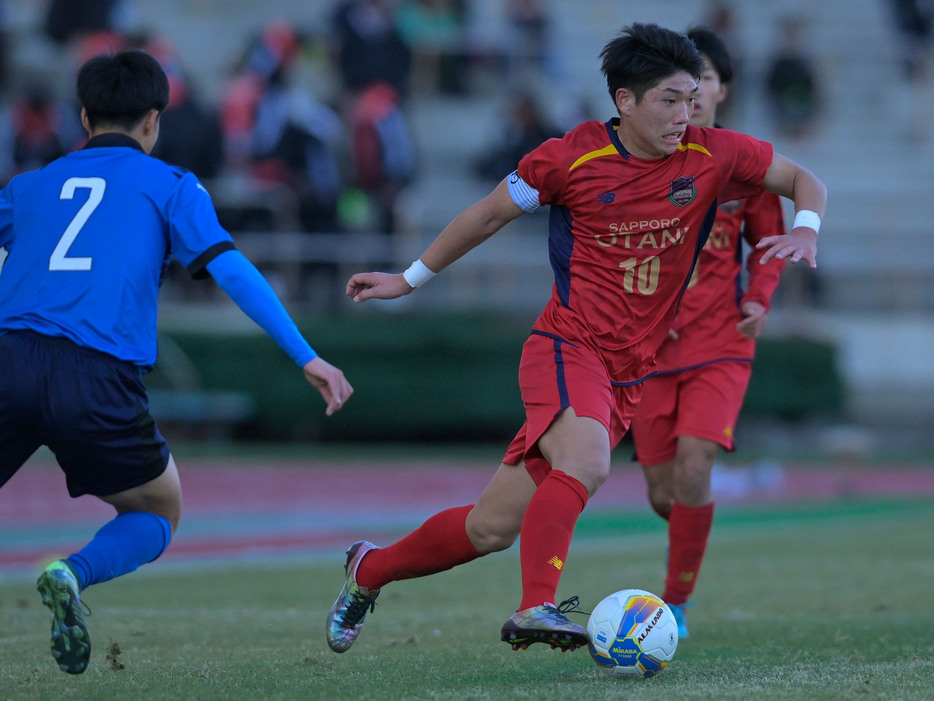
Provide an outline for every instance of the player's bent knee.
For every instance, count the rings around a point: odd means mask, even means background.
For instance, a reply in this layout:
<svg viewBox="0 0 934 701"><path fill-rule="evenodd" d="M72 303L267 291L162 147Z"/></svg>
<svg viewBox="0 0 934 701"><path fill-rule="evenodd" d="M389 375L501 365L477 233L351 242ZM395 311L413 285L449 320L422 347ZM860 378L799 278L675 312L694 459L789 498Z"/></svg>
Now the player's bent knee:
<svg viewBox="0 0 934 701"><path fill-rule="evenodd" d="M664 519L668 520L673 504L673 497L670 491L666 490L650 490L648 497L650 505L655 512Z"/></svg>
<svg viewBox="0 0 934 701"><path fill-rule="evenodd" d="M148 512L164 518L171 527L172 533L176 531L180 519L182 508L181 491L173 489L153 489L153 481L145 485L113 495L99 497L105 502L114 507L119 514L138 512Z"/></svg>
<svg viewBox="0 0 934 701"><path fill-rule="evenodd" d="M594 460L580 460L566 466L562 471L577 480L585 486L591 497L607 479L609 477L610 469L609 460L596 459Z"/></svg>
<svg viewBox="0 0 934 701"><path fill-rule="evenodd" d="M487 554L504 550L512 546L518 537L521 524L517 527L513 527L502 524L498 525L480 522L467 525L467 533L471 542L480 553Z"/></svg>
<svg viewBox="0 0 934 701"><path fill-rule="evenodd" d="M177 529L181 514L181 503L180 500L177 504L165 509L154 512L167 520L171 528L171 534L175 533Z"/></svg>
<svg viewBox="0 0 934 701"><path fill-rule="evenodd" d="M711 479L713 460L709 461L705 459L686 463L675 475L674 494L675 499L681 503L694 506L703 504L710 500L711 488Z"/></svg>

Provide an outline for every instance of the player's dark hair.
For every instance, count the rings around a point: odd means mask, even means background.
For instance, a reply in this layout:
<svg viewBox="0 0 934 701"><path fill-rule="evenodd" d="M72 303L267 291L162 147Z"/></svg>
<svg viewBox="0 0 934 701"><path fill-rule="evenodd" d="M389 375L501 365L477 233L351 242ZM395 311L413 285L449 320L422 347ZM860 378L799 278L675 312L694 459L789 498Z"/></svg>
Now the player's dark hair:
<svg viewBox="0 0 934 701"><path fill-rule="evenodd" d="M116 126L129 131L136 127L151 110L163 111L168 104L169 94L169 84L165 73L156 59L141 50L126 50L111 54L104 54L93 57L82 66L77 76L77 97L86 112L91 128L102 125Z"/></svg>
<svg viewBox="0 0 934 701"><path fill-rule="evenodd" d="M724 42L712 31L703 27L693 27L688 30L687 35L694 43L698 51L709 59L710 65L717 73L721 83L728 84L732 79L734 74L733 63L729 52Z"/></svg>
<svg viewBox="0 0 934 701"><path fill-rule="evenodd" d="M609 92L614 101L618 89L625 88L633 93L637 101L641 101L646 92L664 80L680 72L686 72L698 81L704 68L704 62L691 40L683 35L655 24L634 23L623 30L621 34L606 44L599 55L602 60L602 71L606 78Z"/></svg>

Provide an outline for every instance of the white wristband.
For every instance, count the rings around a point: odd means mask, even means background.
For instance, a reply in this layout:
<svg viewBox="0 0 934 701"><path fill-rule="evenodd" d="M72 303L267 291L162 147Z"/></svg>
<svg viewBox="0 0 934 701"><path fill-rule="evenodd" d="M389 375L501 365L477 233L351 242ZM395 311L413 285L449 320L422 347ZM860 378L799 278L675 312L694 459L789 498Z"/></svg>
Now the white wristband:
<svg viewBox="0 0 934 701"><path fill-rule="evenodd" d="M821 222L821 218L816 212L809 210L800 210L795 215L793 224L793 228L802 227L812 228L815 232L819 232Z"/></svg>
<svg viewBox="0 0 934 701"><path fill-rule="evenodd" d="M420 259L416 259L407 270L403 272L403 276L406 281L411 287L416 288L423 284L433 277L436 273L432 271L422 263Z"/></svg>

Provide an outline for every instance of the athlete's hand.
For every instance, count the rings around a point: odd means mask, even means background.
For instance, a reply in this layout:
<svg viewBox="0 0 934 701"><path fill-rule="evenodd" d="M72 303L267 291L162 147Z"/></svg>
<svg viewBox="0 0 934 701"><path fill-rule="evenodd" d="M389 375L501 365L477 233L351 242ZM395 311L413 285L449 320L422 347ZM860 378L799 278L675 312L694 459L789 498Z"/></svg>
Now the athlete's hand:
<svg viewBox="0 0 934 701"><path fill-rule="evenodd" d="M792 264L803 259L807 261L812 269L816 268L816 251L817 233L809 227L797 227L788 234L764 237L756 245L757 249L768 248L760 259L760 263L764 264L774 257L779 260L788 258Z"/></svg>
<svg viewBox="0 0 934 701"><path fill-rule="evenodd" d="M303 366L303 372L308 382L318 389L327 404L326 415L330 416L342 407L353 393L353 388L344 376L343 372L325 361L319 356L310 361Z"/></svg>
<svg viewBox="0 0 934 701"><path fill-rule="evenodd" d="M767 311L765 307L757 302L747 301L742 304L741 311L744 319L737 324L736 328L741 335L747 338L757 339L761 334L765 328L767 317Z"/></svg>
<svg viewBox="0 0 934 701"><path fill-rule="evenodd" d="M371 299L393 299L409 294L414 288L408 284L402 274L394 274L375 272L369 273L358 273L352 276L346 285L346 295L356 302L361 302Z"/></svg>

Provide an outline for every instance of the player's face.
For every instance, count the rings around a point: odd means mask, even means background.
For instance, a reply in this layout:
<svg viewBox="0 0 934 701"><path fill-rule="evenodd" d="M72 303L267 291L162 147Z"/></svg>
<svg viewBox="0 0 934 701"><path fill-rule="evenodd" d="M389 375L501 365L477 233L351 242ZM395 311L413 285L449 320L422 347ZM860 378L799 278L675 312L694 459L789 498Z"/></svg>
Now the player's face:
<svg viewBox="0 0 934 701"><path fill-rule="evenodd" d="M705 68L700 78L692 115L689 122L693 125L700 127L713 127L716 117L717 106L725 99L727 87L720 80L719 75L705 55Z"/></svg>
<svg viewBox="0 0 934 701"><path fill-rule="evenodd" d="M617 92L617 103L621 116L619 138L628 151L637 157L654 159L670 155L677 150L694 110L694 102L698 87L692 76L687 73L679 73L664 80L646 92L641 101L636 102L634 96L623 88Z"/></svg>

